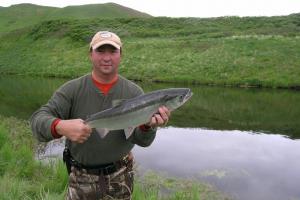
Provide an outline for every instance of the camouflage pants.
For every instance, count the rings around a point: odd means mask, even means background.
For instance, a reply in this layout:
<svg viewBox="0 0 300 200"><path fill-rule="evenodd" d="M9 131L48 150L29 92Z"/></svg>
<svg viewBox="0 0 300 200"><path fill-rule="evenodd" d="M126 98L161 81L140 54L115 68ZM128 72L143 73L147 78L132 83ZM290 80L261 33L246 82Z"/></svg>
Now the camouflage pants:
<svg viewBox="0 0 300 200"><path fill-rule="evenodd" d="M72 166L71 172L69 176L69 183L67 192L66 196L66 200L113 200L111 199L118 200L131 200L131 196L133 191L133 178L134 174L132 168L132 164L127 166L125 166L113 173L108 175L96 175L88 174L85 169L80 170Z"/></svg>

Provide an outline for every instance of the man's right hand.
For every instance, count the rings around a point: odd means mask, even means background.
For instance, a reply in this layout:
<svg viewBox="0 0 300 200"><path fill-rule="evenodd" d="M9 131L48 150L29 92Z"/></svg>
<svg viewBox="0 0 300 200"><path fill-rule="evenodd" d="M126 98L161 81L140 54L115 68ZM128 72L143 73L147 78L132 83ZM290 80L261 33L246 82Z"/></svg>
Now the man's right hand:
<svg viewBox="0 0 300 200"><path fill-rule="evenodd" d="M70 140L74 142L81 143L85 142L89 137L92 131L92 130L87 124L86 125L82 119L74 119L70 120L61 120L56 126L56 132L61 135L66 137Z"/></svg>

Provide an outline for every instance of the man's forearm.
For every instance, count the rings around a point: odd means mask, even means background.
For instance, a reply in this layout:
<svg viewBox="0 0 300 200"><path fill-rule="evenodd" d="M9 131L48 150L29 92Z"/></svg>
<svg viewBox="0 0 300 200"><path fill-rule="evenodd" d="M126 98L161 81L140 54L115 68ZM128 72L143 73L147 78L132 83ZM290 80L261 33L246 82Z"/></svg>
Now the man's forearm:
<svg viewBox="0 0 300 200"><path fill-rule="evenodd" d="M40 141L43 142L47 142L53 139L55 139L54 138L51 132L51 126L53 122L56 118L41 108L32 115L30 119L31 128L34 136Z"/></svg>

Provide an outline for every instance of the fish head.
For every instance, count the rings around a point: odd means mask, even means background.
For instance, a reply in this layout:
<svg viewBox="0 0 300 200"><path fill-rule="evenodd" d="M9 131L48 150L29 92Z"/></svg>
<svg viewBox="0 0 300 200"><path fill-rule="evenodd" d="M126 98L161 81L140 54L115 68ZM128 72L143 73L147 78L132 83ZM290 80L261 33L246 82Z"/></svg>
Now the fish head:
<svg viewBox="0 0 300 200"><path fill-rule="evenodd" d="M191 90L188 88L172 88L174 89L169 89L167 93L166 91L166 97L165 106L171 111L176 109L181 106L189 100L193 94Z"/></svg>
<svg viewBox="0 0 300 200"><path fill-rule="evenodd" d="M192 96L193 94L191 90L192 89L187 88L183 88L183 93L180 97L180 102L183 104L189 100Z"/></svg>

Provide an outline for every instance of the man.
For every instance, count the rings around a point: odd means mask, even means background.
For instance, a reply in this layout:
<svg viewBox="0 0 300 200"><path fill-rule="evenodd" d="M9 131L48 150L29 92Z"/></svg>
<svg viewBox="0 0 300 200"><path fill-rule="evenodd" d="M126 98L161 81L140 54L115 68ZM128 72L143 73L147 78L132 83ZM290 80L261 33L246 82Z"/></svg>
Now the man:
<svg viewBox="0 0 300 200"><path fill-rule="evenodd" d="M102 31L95 34L90 44L90 59L92 63L92 73L70 81L66 83L57 90L48 102L33 114L31 118L31 125L33 133L39 141L47 141L64 136L66 137L66 148L64 152L64 157L69 173L69 184L66 199L71 200L78 199L82 200L86 199L90 200L97 199L131 199L131 195L133 190L133 173L132 169L133 157L130 151L135 144L145 147L150 145L153 141L155 137L157 127L165 125L168 121L170 113L166 107L159 108L159 112L152 117L148 123L140 126L135 129L133 134L126 140L123 130L111 131L105 138L101 138L96 130L90 128L84 121L89 115L112 107L112 100L129 99L135 97L143 93L142 89L137 85L118 74L118 69L121 59L122 44L120 38L113 32Z"/></svg>

